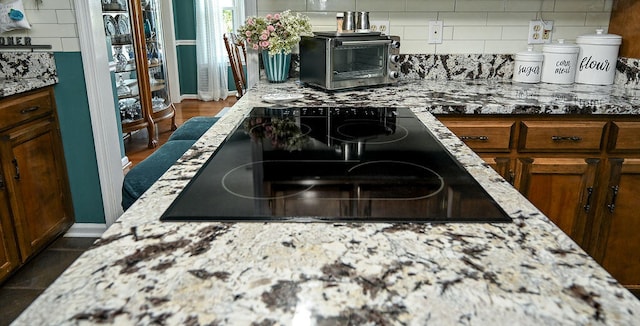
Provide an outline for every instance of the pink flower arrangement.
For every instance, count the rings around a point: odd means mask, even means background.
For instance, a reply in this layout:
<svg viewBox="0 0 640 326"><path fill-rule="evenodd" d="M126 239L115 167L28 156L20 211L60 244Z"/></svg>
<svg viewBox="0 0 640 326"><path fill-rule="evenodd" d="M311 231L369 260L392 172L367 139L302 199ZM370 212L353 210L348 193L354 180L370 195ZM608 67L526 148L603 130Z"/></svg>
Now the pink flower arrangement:
<svg viewBox="0 0 640 326"><path fill-rule="evenodd" d="M264 17L248 17L244 25L239 28L238 33L240 38L247 42L248 47L255 50L268 50L270 54L276 54L282 52L286 54L291 52L294 47L300 40L301 35L311 33L311 26L308 17L298 13L293 14L288 10L281 13L272 14L268 14Z"/></svg>

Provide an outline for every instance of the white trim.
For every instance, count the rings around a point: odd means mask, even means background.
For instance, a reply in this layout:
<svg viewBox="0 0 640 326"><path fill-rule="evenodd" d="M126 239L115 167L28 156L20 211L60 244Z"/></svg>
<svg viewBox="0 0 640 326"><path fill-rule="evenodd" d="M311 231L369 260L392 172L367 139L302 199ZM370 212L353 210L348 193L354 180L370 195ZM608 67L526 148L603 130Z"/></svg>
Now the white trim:
<svg viewBox="0 0 640 326"><path fill-rule="evenodd" d="M180 96L181 92L179 78L179 74L177 62L177 55L175 35L175 30L173 16L173 5L171 0L162 0L161 5L161 16L163 31L164 47L165 63L167 67L167 73L169 81L169 94L173 103L177 103L180 102Z"/></svg>
<svg viewBox="0 0 640 326"><path fill-rule="evenodd" d="M108 55L104 32L101 3L97 1L73 1L76 14L77 25L88 100L100 183L106 226L110 225L122 214L121 199L121 189L123 178L120 145L116 140L120 138L118 131L113 95L112 91L113 87L109 70L109 64Z"/></svg>
<svg viewBox="0 0 640 326"><path fill-rule="evenodd" d="M196 44L196 40L176 40L175 45L178 46L195 46Z"/></svg>
<svg viewBox="0 0 640 326"><path fill-rule="evenodd" d="M91 223L74 223L71 227L64 235L64 237L99 237L105 232L107 228L107 224Z"/></svg>
<svg viewBox="0 0 640 326"><path fill-rule="evenodd" d="M246 64L247 68L247 88L250 88L257 84L259 77L259 61L258 52L250 49L247 52L247 60ZM244 0L245 17L253 16L257 16L257 0Z"/></svg>
<svg viewBox="0 0 640 326"><path fill-rule="evenodd" d="M122 169L124 170L128 168L132 165L132 162L127 158L129 157L125 156L121 158L122 165Z"/></svg>
<svg viewBox="0 0 640 326"><path fill-rule="evenodd" d="M199 99L197 95L198 94L182 94L181 97L182 100L197 100Z"/></svg>

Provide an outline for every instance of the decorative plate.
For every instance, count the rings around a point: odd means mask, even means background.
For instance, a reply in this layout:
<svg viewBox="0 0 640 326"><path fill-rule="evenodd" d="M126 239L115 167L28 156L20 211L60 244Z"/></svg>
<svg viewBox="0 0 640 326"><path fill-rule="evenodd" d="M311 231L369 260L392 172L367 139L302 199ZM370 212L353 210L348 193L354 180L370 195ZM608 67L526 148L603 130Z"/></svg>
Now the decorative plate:
<svg viewBox="0 0 640 326"><path fill-rule="evenodd" d="M272 94L266 94L261 97L263 101L270 103L278 104L291 102L304 98L304 94L294 93L276 93Z"/></svg>
<svg viewBox="0 0 640 326"><path fill-rule="evenodd" d="M127 1L125 0L117 0L117 2L120 6L120 9L123 10L127 10Z"/></svg>
<svg viewBox="0 0 640 326"><path fill-rule="evenodd" d="M111 16L107 16L109 15L103 17L105 30L107 36L114 36L118 33L117 32L115 19Z"/></svg>
<svg viewBox="0 0 640 326"><path fill-rule="evenodd" d="M121 14L116 16L116 20L118 28L118 33L124 35L130 34L130 28L128 20L128 18L124 15Z"/></svg>

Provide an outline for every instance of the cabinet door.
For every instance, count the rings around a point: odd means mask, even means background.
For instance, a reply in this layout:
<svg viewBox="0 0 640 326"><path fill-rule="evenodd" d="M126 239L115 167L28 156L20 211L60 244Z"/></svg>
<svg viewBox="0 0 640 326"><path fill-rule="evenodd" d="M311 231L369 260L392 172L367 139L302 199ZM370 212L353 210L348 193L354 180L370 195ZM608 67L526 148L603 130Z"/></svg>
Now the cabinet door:
<svg viewBox="0 0 640 326"><path fill-rule="evenodd" d="M640 245L640 202L637 197L640 192L640 159L609 159L610 175L605 202L603 208L604 213L602 222L601 233L595 243L595 258L623 285L637 294L640 294Z"/></svg>
<svg viewBox="0 0 640 326"><path fill-rule="evenodd" d="M593 212L594 195L597 188L597 171L599 163L599 159L567 158L525 158L519 160L516 165L516 175L515 186L539 209L566 233L582 246L584 244L585 230L588 218Z"/></svg>
<svg viewBox="0 0 640 326"><path fill-rule="evenodd" d="M18 252L16 247L8 204L6 195L6 189L4 185L4 179L1 172L0 175L0 281L2 280L13 270L20 264Z"/></svg>
<svg viewBox="0 0 640 326"><path fill-rule="evenodd" d="M1 159L7 187L10 194L10 204L20 251L23 261L56 236L67 230L72 223L73 218L70 198L67 197L68 191L66 172L59 135L52 118L45 118L13 129L1 135L0 146Z"/></svg>
<svg viewBox="0 0 640 326"><path fill-rule="evenodd" d="M494 156L489 154L479 154L480 157L509 183L513 185L515 177L514 169L512 168L511 159L507 157Z"/></svg>

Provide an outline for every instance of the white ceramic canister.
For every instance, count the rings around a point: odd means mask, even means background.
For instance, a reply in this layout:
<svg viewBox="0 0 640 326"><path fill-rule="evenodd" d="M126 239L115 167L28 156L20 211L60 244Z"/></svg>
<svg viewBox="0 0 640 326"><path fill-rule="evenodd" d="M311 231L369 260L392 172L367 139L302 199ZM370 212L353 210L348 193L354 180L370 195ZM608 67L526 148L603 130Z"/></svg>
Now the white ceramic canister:
<svg viewBox="0 0 640 326"><path fill-rule="evenodd" d="M542 51L544 55L541 81L546 83L563 84L572 84L575 80L575 70L579 49L577 45L573 44L565 43L563 39L559 39L557 43L544 44Z"/></svg>
<svg viewBox="0 0 640 326"><path fill-rule="evenodd" d="M513 81L525 83L540 83L543 60L543 54L538 52L533 51L533 47L531 46L525 51L516 53L513 76Z"/></svg>
<svg viewBox="0 0 640 326"><path fill-rule="evenodd" d="M615 76L619 47L622 41L621 36L613 34L605 34L603 29L598 29L595 34L578 36L576 40L579 50L575 80L577 83L601 85L608 85L613 84Z"/></svg>

